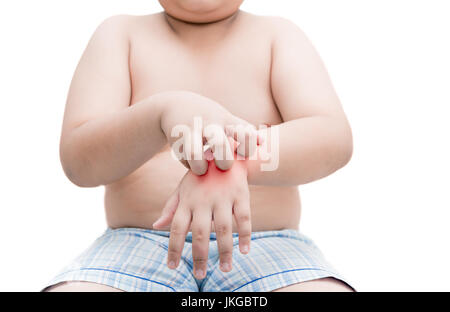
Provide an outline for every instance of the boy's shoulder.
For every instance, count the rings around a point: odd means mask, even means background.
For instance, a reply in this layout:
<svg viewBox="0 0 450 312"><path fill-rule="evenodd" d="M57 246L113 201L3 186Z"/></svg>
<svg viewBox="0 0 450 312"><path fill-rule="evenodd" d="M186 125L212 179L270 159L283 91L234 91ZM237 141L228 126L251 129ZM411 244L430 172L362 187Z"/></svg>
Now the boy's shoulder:
<svg viewBox="0 0 450 312"><path fill-rule="evenodd" d="M125 28L136 20L137 16L121 14L122 15L115 15L108 17L102 21L98 27L101 28Z"/></svg>
<svg viewBox="0 0 450 312"><path fill-rule="evenodd" d="M278 16L260 15L255 14L247 12L242 12L243 15L250 21L254 23L258 23L259 25L263 25L269 27L275 28L282 27L298 27L293 22L286 18Z"/></svg>
<svg viewBox="0 0 450 312"><path fill-rule="evenodd" d="M139 27L145 26L149 26L149 24L155 24L161 21L162 13L154 13L156 14L144 15L126 15L128 14L115 15L108 17L101 22L97 28L97 30L106 31L110 31L118 33L129 34L129 32L135 30Z"/></svg>
<svg viewBox="0 0 450 312"><path fill-rule="evenodd" d="M277 16L269 16L257 15L245 12L245 17L250 25L251 24L261 31L263 31L267 34L272 36L275 39L282 37L297 36L304 36L302 29L296 24L292 21L286 18Z"/></svg>

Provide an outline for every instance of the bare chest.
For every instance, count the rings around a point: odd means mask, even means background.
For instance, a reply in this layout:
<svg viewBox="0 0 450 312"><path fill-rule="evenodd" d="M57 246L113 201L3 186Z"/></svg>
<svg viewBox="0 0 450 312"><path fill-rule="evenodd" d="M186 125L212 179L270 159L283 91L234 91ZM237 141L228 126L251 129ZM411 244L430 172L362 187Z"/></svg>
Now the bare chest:
<svg viewBox="0 0 450 312"><path fill-rule="evenodd" d="M272 97L270 83L271 55L270 43L263 40L254 40L244 37L228 38L225 42L209 47L196 48L195 46L188 46L174 40L157 37L151 37L139 36L133 40L130 50L130 67L132 86L132 104L156 93L173 90L185 90L195 92L219 102L232 113L257 125L264 123L274 124L279 123L281 119Z"/></svg>

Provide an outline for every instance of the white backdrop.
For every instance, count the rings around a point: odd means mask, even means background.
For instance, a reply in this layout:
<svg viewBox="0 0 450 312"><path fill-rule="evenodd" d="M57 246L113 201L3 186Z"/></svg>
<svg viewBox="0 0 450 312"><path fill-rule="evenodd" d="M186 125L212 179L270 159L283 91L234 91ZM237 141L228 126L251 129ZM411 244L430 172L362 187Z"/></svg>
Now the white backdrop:
<svg viewBox="0 0 450 312"><path fill-rule="evenodd" d="M242 8L256 14L284 16L296 22L310 37L325 61L353 128L355 149L353 158L349 165L330 177L301 187L303 202L302 231L314 239L331 263L361 291L410 291L449 290L450 266L449 237L450 201L449 197L450 157L449 139L450 85L450 5L447 0L317 0L301 1L246 0ZM66 94L75 67L88 40L98 24L107 17L116 14L146 14L161 10L156 0L93 0L89 1L59 0L0 1L0 137L1 141L0 170L0 291L36 291L60 269L90 244L105 229L102 189L79 189L66 179L59 164L58 145Z"/></svg>

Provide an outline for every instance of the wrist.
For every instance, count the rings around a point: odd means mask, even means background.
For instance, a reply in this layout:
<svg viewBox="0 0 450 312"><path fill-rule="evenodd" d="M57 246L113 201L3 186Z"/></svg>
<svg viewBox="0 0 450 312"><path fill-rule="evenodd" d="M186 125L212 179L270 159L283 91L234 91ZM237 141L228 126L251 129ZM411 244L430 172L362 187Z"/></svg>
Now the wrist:
<svg viewBox="0 0 450 312"><path fill-rule="evenodd" d="M168 92L163 92L152 95L146 99L146 101L150 109L150 114L155 115L156 113L158 120L160 129L164 134L167 138L170 133L170 129L168 129L167 117L170 111L172 111L175 104L180 102L179 97L175 91L166 91Z"/></svg>
<svg viewBox="0 0 450 312"><path fill-rule="evenodd" d="M237 158L237 156L235 153L235 160L234 160L232 168L229 170L240 171L240 173L246 180L248 184L249 179L248 162L250 160L246 159L241 159Z"/></svg>
<svg viewBox="0 0 450 312"><path fill-rule="evenodd" d="M180 114L182 111L177 108L181 103L185 107L189 106L189 103L193 103L204 97L195 93L188 91L165 91L151 96L148 100L154 104L157 108L157 112L160 114L159 117L161 129L168 138L170 135L170 130L171 120L175 116L173 115L174 111L178 110L177 114Z"/></svg>

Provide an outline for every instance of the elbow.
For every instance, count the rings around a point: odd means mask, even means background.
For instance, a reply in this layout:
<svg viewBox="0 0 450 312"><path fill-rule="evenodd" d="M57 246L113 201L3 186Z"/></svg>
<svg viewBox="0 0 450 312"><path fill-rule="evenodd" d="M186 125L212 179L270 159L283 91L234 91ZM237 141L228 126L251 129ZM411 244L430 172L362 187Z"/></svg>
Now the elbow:
<svg viewBox="0 0 450 312"><path fill-rule="evenodd" d="M346 125L342 131L340 132L340 136L338 140L334 140L339 143L335 147L335 157L337 164L336 170L340 169L347 165L350 161L353 155L353 137L351 129L349 125Z"/></svg>
<svg viewBox="0 0 450 312"><path fill-rule="evenodd" d="M80 150L76 146L73 142L64 142L62 141L60 145L60 159L63 170L67 178L74 184L79 187L86 188L91 188L100 186L101 184L95 181L92 170L90 169L89 162Z"/></svg>
<svg viewBox="0 0 450 312"><path fill-rule="evenodd" d="M95 183L84 177L84 175L78 171L78 172L69 166L63 164L63 169L66 176L73 184L79 187L84 188L92 188L100 186L100 184L99 183Z"/></svg>
<svg viewBox="0 0 450 312"><path fill-rule="evenodd" d="M341 164L340 168L341 168L347 165L350 161L353 155L353 140L350 139L346 144L344 148L343 149L341 159Z"/></svg>

